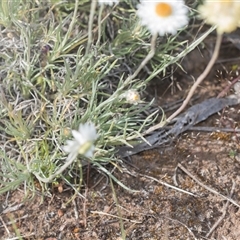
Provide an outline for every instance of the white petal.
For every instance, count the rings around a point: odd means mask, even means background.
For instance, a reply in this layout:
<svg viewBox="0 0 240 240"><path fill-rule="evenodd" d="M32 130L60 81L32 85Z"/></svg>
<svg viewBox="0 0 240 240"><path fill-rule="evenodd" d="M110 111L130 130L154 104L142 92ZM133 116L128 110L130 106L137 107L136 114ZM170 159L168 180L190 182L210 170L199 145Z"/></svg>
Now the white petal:
<svg viewBox="0 0 240 240"><path fill-rule="evenodd" d="M67 140L66 143L66 145L62 147L65 152L71 152L73 148L76 143L75 141L71 140Z"/></svg>
<svg viewBox="0 0 240 240"><path fill-rule="evenodd" d="M74 140L68 140L66 141L66 145L61 148L67 153L69 153L68 159L75 158L80 152L87 157L92 157L95 148L93 144L93 142L97 139L98 135L97 134L96 129L93 123L88 123L84 124L80 124L79 127L78 131L74 130L72 130L72 134L74 138Z"/></svg>
<svg viewBox="0 0 240 240"><path fill-rule="evenodd" d="M80 145L85 143L86 141L86 140L81 132L74 130L72 130L72 134L74 138Z"/></svg>
<svg viewBox="0 0 240 240"><path fill-rule="evenodd" d="M84 142L88 141L92 142L96 140L98 136L96 130L96 129L93 123L86 123L84 124L80 124L79 127L79 131L82 135L82 137L84 140Z"/></svg>
<svg viewBox="0 0 240 240"><path fill-rule="evenodd" d="M147 27L150 31L152 34L156 34L163 35L167 33L176 34L177 31L183 27L188 23L187 8L184 4L184 2L180 0L176 1L148 1L144 0L146 1L140 1L142 2L138 5L138 9L137 14L139 17L142 24L143 25L147 26ZM157 4L162 3L160 2L170 4L172 9L172 14L169 16L165 17L161 17L157 15L155 10Z"/></svg>
<svg viewBox="0 0 240 240"><path fill-rule="evenodd" d="M89 158L93 157L93 153L95 148L93 144L91 147L84 155L85 156Z"/></svg>

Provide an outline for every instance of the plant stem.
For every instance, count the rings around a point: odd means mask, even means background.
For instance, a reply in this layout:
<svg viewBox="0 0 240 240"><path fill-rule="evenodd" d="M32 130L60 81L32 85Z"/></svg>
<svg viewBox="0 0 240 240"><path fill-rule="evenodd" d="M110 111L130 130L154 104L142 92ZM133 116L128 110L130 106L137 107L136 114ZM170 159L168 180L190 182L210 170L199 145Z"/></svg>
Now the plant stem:
<svg viewBox="0 0 240 240"><path fill-rule="evenodd" d="M98 38L96 44L96 46L99 46L101 37L101 23L102 25L101 19L104 6L103 3L100 7L98 18Z"/></svg>
<svg viewBox="0 0 240 240"><path fill-rule="evenodd" d="M137 69L132 75L127 78L124 85L128 84L129 82L135 78L142 69L154 55L156 50L155 45L156 47L156 40L158 35L156 34L152 36L151 41L151 48L148 54L145 58L141 63Z"/></svg>
<svg viewBox="0 0 240 240"><path fill-rule="evenodd" d="M205 78L209 73L216 61L218 57L222 39L222 35L220 34L217 35L217 36L215 48L211 59L208 64L203 73L199 76L197 80L193 85L190 90L186 98L178 110L173 113L170 117L168 117L166 121L162 122L162 121L158 124L154 126L149 128L144 134L144 135L154 131L162 127L173 120L187 105L188 104L196 89L199 85Z"/></svg>
<svg viewBox="0 0 240 240"><path fill-rule="evenodd" d="M76 0L75 3L74 9L73 16L71 21L67 32L61 44L62 48L64 47L69 39L71 34L72 34L72 29L73 31L74 25L75 23L77 18L77 14L78 8L79 0Z"/></svg>
<svg viewBox="0 0 240 240"><path fill-rule="evenodd" d="M92 43L92 29L94 16L97 3L97 1L92 1L91 3L91 7L89 19L88 30L88 39L85 55L86 56L88 55L90 47Z"/></svg>
<svg viewBox="0 0 240 240"><path fill-rule="evenodd" d="M65 164L64 164L53 174L47 178L40 177L38 173L33 173L39 181L46 183L48 183L52 182L53 179L59 175L66 169L67 169L67 167L71 165L76 158L76 155L69 155L67 159L66 160Z"/></svg>
<svg viewBox="0 0 240 240"><path fill-rule="evenodd" d="M203 73L199 76L197 80L193 85L190 90L186 98L180 108L176 111L169 117L167 118L166 122L168 123L174 118L186 107L193 95L196 89L200 84L206 77L209 73L212 68L218 57L221 44L222 38L222 34L218 34L217 36L215 48L211 59L208 64Z"/></svg>

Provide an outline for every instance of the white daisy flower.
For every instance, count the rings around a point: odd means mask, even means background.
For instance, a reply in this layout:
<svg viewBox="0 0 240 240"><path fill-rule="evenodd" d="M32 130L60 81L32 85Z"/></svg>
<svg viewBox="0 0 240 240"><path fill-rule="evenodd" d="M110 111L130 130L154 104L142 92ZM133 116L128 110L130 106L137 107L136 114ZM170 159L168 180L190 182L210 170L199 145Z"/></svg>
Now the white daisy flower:
<svg viewBox="0 0 240 240"><path fill-rule="evenodd" d="M188 21L188 17L187 15L188 11L186 6L182 0L168 0L162 1L146 0L142 0L138 6L137 14L141 20L141 24L147 27L153 35L158 33L161 37L167 33L176 34L178 30L187 25Z"/></svg>
<svg viewBox="0 0 240 240"><path fill-rule="evenodd" d="M100 5L105 4L112 6L114 4L118 4L119 2L119 0L98 0L98 1Z"/></svg>
<svg viewBox="0 0 240 240"><path fill-rule="evenodd" d="M63 146L63 150L67 153L69 153L69 159L71 159L76 158L78 154L81 154L89 158L93 156L93 154L95 147L93 144L95 140L96 140L98 136L96 130L96 129L93 123L86 123L84 124L80 124L79 127L78 131L74 130L72 130L72 134L74 138L74 140L67 140L67 145Z"/></svg>
<svg viewBox="0 0 240 240"><path fill-rule="evenodd" d="M217 26L217 31L219 34L228 33L233 31L238 27L240 26L240 2L235 0L222 1L216 0L206 0L203 5L199 6L199 8L198 9L202 18L205 19L208 24L215 25Z"/></svg>

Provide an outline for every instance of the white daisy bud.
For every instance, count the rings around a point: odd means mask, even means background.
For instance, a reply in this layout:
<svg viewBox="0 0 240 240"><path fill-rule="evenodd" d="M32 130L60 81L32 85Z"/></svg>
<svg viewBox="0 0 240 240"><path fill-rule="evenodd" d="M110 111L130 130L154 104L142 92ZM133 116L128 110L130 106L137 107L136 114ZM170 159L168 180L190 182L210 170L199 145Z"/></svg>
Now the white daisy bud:
<svg viewBox="0 0 240 240"><path fill-rule="evenodd" d="M130 89L124 93L120 95L120 98L125 98L128 103L136 105L140 102L141 98L140 100L140 94L134 89Z"/></svg>
<svg viewBox="0 0 240 240"><path fill-rule="evenodd" d="M104 4L112 6L114 4L118 4L119 2L119 0L98 0L98 1L100 5Z"/></svg>

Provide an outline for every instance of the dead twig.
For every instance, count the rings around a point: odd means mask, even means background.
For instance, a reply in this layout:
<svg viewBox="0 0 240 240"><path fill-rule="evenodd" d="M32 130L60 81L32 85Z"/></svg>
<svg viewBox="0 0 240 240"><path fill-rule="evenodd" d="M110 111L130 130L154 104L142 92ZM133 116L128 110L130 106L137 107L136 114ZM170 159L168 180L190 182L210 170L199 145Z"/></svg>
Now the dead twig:
<svg viewBox="0 0 240 240"><path fill-rule="evenodd" d="M221 198L230 202L234 205L238 207L239 209L240 207L240 205L235 202L235 201L230 198L223 195L216 191L217 190L212 189L204 184L200 181L194 176L184 167L179 163L178 163L177 167L178 167L190 177L201 186L207 190L221 197Z"/></svg>
<svg viewBox="0 0 240 240"><path fill-rule="evenodd" d="M82 213L83 211L83 223L85 229L87 226L87 215L86 211L87 213L86 209L86 205L88 200L87 201L88 188L85 189L85 195L84 193L85 197L85 200L84 198Z"/></svg>
<svg viewBox="0 0 240 240"><path fill-rule="evenodd" d="M221 98L224 97L225 93L226 95L227 93L234 84L240 80L240 76L239 76L232 81L231 82L231 83L224 88L218 95L217 98Z"/></svg>
<svg viewBox="0 0 240 240"><path fill-rule="evenodd" d="M191 229L187 227L188 226L176 219L173 219L165 216L165 218L169 219L170 220L178 223L185 227L188 231L193 237L195 240L197 240L197 239L194 234L191 230Z"/></svg>
<svg viewBox="0 0 240 240"><path fill-rule="evenodd" d="M221 44L222 39L222 35L217 35L217 38L215 48L211 59L203 73L199 76L197 80L192 86L186 98L180 108L171 115L166 121L168 123L177 116L178 116L181 111L186 107L193 95L195 91L199 85L205 78L209 73L216 61L218 56Z"/></svg>
<svg viewBox="0 0 240 240"><path fill-rule="evenodd" d="M187 194L195 197L199 197L198 196L192 193L179 188L171 185L155 178L150 176L139 174L139 175L155 181L165 186L173 189Z"/></svg>
<svg viewBox="0 0 240 240"><path fill-rule="evenodd" d="M30 215L27 214L23 216L10 221L2 225L4 225L4 228L6 226L14 224L23 219L25 219ZM0 225L0 228L3 227L3 226ZM1 222L2 220L2 218L0 217Z"/></svg>
<svg viewBox="0 0 240 240"><path fill-rule="evenodd" d="M0 219L2 223L2 224L4 227L8 235L10 235L10 231L8 230L7 226L3 220L1 216L0 215Z"/></svg>
<svg viewBox="0 0 240 240"><path fill-rule="evenodd" d="M2 213L3 214L4 214L16 211L21 207L25 205L22 203L12 206L10 206L3 210Z"/></svg>
<svg viewBox="0 0 240 240"><path fill-rule="evenodd" d="M226 214L228 206L229 206L230 202L229 200L228 200L222 210L222 212L223 212L221 216L215 223L206 235L206 238L208 238L217 227L224 218ZM230 194L229 198L230 197L231 198L233 194L235 187L235 182L233 182L232 188Z"/></svg>
<svg viewBox="0 0 240 240"><path fill-rule="evenodd" d="M79 219L79 216L77 208L76 200L74 198L73 200L72 203L73 201L74 210L74 214L76 219Z"/></svg>
<svg viewBox="0 0 240 240"><path fill-rule="evenodd" d="M91 213L96 214L107 216L123 220L128 222L141 224L143 222L139 221L133 220L117 216L118 215L113 215L105 212L95 211L91 211Z"/></svg>

